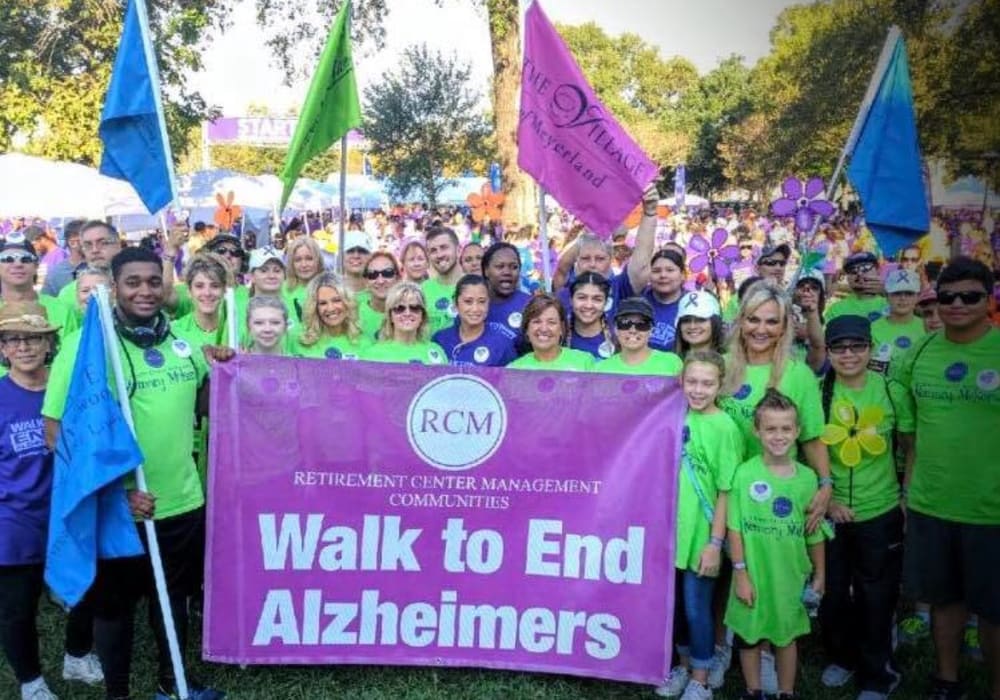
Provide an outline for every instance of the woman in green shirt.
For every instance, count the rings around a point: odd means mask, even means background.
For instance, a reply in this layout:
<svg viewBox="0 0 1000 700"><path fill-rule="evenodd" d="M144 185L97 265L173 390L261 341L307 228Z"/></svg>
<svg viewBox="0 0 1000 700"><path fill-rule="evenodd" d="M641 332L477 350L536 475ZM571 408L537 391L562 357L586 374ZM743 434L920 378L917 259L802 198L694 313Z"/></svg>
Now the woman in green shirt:
<svg viewBox="0 0 1000 700"><path fill-rule="evenodd" d="M377 251L371 255L365 265L363 273L368 289L357 294L358 318L362 333L367 340L374 341L384 321L386 309L386 301L389 291L400 279L400 267L393 254L383 251Z"/></svg>
<svg viewBox="0 0 1000 700"><path fill-rule="evenodd" d="M304 236L291 240L288 244L285 251L285 258L287 262L286 277L281 289L281 295L290 311L295 315L297 321L301 322L303 318L308 285L315 278L324 271L323 260L323 255L318 243L311 236Z"/></svg>
<svg viewBox="0 0 1000 700"><path fill-rule="evenodd" d="M302 329L292 344L292 354L303 357L339 359L358 359L363 351L372 342L363 337L358 321L357 304L354 296L338 276L329 272L324 272L310 280L304 304Z"/></svg>
<svg viewBox="0 0 1000 700"><path fill-rule="evenodd" d="M888 380L868 368L872 353L872 324L865 316L845 315L833 319L826 328L825 339L832 369L822 380L822 403L827 424L821 438L829 452L835 489L828 513L836 525L836 536L826 547L827 585L820 612L824 646L830 662L820 678L826 687L840 687L855 675L859 691L868 691L872 697L887 697L898 684L901 676L893 669L891 637L894 613L899 595L902 566L903 517L893 451L894 432L907 433L900 442L907 450L911 443L912 419L908 417L905 391L900 383Z"/></svg>
<svg viewBox="0 0 1000 700"><path fill-rule="evenodd" d="M414 282L405 281L397 283L390 291L386 300L387 312L377 342L367 350L362 359L379 362L423 364L446 364L447 358L442 348L435 343L429 341L429 320L425 298L420 286Z"/></svg>
<svg viewBox="0 0 1000 700"><path fill-rule="evenodd" d="M222 310L222 304L226 289L234 284L231 270L224 260L214 253L200 252L191 259L185 271L185 281L193 306L192 311L170 323L173 330L198 346L207 345L226 345L226 330Z"/></svg>
<svg viewBox="0 0 1000 700"><path fill-rule="evenodd" d="M649 301L642 297L631 297L620 302L616 310L614 320L617 340L620 350L609 359L599 362L595 367L596 371L607 373L641 375L677 376L681 373L682 363L679 357L673 353L653 349L648 345L655 321L654 310Z"/></svg>
<svg viewBox="0 0 1000 700"><path fill-rule="evenodd" d="M522 313L522 332L532 351L507 366L518 369L541 370L589 371L594 366L594 359L589 353L564 346L568 332L565 308L556 296L547 293L534 296L525 307Z"/></svg>

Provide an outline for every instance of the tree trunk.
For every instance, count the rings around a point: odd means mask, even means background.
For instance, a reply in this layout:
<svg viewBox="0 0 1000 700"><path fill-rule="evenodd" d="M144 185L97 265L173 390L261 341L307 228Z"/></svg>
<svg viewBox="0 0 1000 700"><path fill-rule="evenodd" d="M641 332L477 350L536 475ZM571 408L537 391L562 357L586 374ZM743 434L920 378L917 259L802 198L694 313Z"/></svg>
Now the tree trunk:
<svg viewBox="0 0 1000 700"><path fill-rule="evenodd" d="M503 189L506 198L503 210L503 221L505 228L535 223L537 218L534 203L534 185L529 176L517 167L517 131L519 112L519 96L521 77L521 55L519 25L521 20L518 0L486 0L488 13L493 63L493 113L498 154L502 171Z"/></svg>

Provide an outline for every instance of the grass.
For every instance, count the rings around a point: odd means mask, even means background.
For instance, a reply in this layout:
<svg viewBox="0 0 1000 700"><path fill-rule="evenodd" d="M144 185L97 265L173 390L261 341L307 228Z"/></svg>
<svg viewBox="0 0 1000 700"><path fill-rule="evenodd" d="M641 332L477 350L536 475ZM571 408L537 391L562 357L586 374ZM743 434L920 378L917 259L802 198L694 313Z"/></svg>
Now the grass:
<svg viewBox="0 0 1000 700"><path fill-rule="evenodd" d="M277 667L240 667L207 664L197 660L187 670L202 682L227 691L230 700L419 700L467 699L486 700L635 700L655 698L649 686L600 681L563 676L480 670L365 666ZM43 597L39 621L43 668L48 683L61 700L104 700L103 690L61 680L63 613ZM853 700L857 692L851 688L832 690L821 687L819 677L824 661L814 637L801 644L799 690L802 700ZM934 669L929 642L913 647L901 647L898 658L905 679L893 699L914 700L925 698L927 675ZM136 616L136 648L133 664L133 696L138 700L151 698L155 689L155 649L143 610ZM972 698L987 697L985 671L981 664L967 662L963 672ZM742 688L736 659L723 689L714 696L720 700L735 700ZM20 697L19 689L6 664L0 666L0 699L15 700Z"/></svg>

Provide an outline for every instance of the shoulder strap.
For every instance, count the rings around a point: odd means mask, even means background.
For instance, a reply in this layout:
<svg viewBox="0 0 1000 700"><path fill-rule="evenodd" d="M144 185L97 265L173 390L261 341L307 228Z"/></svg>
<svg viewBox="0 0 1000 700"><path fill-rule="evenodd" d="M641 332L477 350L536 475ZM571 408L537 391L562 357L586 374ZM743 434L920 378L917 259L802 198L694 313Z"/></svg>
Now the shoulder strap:
<svg viewBox="0 0 1000 700"><path fill-rule="evenodd" d="M697 478L693 463L686 448L682 450L682 466L699 500L703 512L707 521L711 524L714 518L714 507L709 501L700 483Z"/></svg>

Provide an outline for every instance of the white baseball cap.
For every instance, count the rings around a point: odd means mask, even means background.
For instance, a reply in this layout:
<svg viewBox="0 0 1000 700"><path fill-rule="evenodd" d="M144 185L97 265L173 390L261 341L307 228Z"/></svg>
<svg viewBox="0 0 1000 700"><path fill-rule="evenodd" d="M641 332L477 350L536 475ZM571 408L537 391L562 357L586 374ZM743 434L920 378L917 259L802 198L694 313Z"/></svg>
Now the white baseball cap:
<svg viewBox="0 0 1000 700"><path fill-rule="evenodd" d="M251 272L261 267L269 261L274 260L278 262L285 268L283 256L274 248L270 246L266 246L252 250L250 255L248 267Z"/></svg>
<svg viewBox="0 0 1000 700"><path fill-rule="evenodd" d="M919 277L916 273L910 270L900 268L892 271L887 276L885 283L885 287L887 294L892 294L902 292L908 292L916 294L920 292L921 284Z"/></svg>
<svg viewBox="0 0 1000 700"><path fill-rule="evenodd" d="M677 320L683 317L690 316L701 319L709 319L715 316L721 316L721 308L716 296L706 291L692 291L683 294L678 303Z"/></svg>
<svg viewBox="0 0 1000 700"><path fill-rule="evenodd" d="M345 231L344 244L344 252L348 251L354 248L361 248L369 252L373 250L373 246L369 237L365 232L355 230Z"/></svg>
<svg viewBox="0 0 1000 700"><path fill-rule="evenodd" d="M816 269L809 269L811 270L804 271L796 282L796 287L800 283L807 280L813 281L819 284L820 288L825 291L825 279L823 273Z"/></svg>

